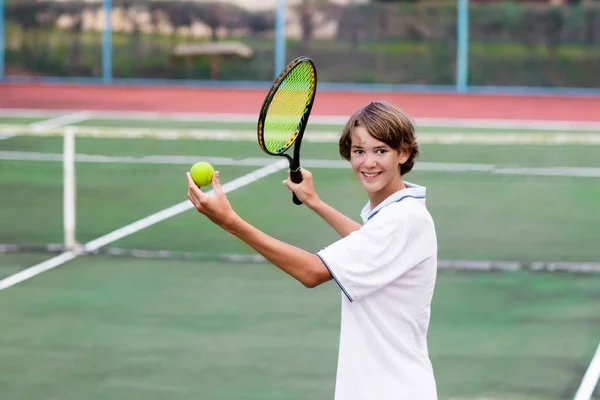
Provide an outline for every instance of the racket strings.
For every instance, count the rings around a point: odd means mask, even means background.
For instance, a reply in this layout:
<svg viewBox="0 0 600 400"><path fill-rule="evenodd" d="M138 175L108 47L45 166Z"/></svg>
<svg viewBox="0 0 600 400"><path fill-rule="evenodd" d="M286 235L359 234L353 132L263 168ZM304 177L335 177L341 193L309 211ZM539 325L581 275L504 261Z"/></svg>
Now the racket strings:
<svg viewBox="0 0 600 400"><path fill-rule="evenodd" d="M315 83L315 76L314 71L310 64L306 63L302 63L293 69L284 79L281 83L272 100L267 111L263 129L264 135L264 144L269 152L278 154L283 152L292 145L296 138L314 93Z"/></svg>

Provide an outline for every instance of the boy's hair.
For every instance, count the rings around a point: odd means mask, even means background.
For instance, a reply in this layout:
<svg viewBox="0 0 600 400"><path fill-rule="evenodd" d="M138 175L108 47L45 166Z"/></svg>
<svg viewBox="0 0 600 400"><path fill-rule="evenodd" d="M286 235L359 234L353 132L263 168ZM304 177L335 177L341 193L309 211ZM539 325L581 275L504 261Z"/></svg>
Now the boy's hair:
<svg viewBox="0 0 600 400"><path fill-rule="evenodd" d="M414 125L411 119L401 111L389 103L382 101L378 101L370 103L353 114L348 121L343 129L339 142L339 151L341 156L346 160L350 160L351 152L351 136L352 130L356 127L364 127L373 138L385 143L397 151L408 151L410 155L407 161L400 166L400 174L403 175L411 171L414 165L415 159L419 153L419 148L416 139Z"/></svg>

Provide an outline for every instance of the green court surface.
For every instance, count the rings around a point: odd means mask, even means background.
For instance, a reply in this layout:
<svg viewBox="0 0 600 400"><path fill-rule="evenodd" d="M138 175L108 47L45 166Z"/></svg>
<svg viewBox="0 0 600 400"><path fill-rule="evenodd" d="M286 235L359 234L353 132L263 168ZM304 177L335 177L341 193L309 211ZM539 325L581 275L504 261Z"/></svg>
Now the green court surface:
<svg viewBox="0 0 600 400"><path fill-rule="evenodd" d="M96 119L92 118L74 123L73 126L92 127L121 128L142 128L165 129L216 129L256 131L256 122L238 122L196 121L169 120L109 119L108 118ZM511 128L489 127L484 128L448 126L417 126L418 132L475 133L513 133L522 131L523 130ZM325 124L317 122L310 122L307 128L308 132L312 131L323 132L341 132L344 124L333 123ZM540 130L540 132L552 132L549 130ZM600 131L591 131L599 134Z"/></svg>
<svg viewBox="0 0 600 400"><path fill-rule="evenodd" d="M467 172L413 171L406 179L428 187L428 204L435 219L440 239L440 257L455 259L484 259L527 262L542 261L597 261L599 257L595 234L600 222L600 214L596 212L600 191L599 178L558 176L501 175L484 172ZM80 242L86 242L186 199L185 174L190 164L77 163L77 231ZM0 180L3 189L0 193L1 215L8 229L0 230L0 243L59 243L62 239L62 164L58 162L2 161ZM240 214L265 231L299 246L317 250L335 239L333 231L304 207L293 207L281 182L285 177L284 170L232 193L230 199ZM184 213L125 238L116 245L129 248L222 253L252 253L249 248L200 218L194 220ZM366 199L349 169L318 168L313 170L317 187L324 199L356 219ZM218 166L224 183L255 170L257 166ZM198 248L199 233L207 246Z"/></svg>
<svg viewBox="0 0 600 400"><path fill-rule="evenodd" d="M245 116L242 120L229 119L225 116L220 119L214 116L210 119L196 119L192 117L180 117L164 118L154 117L150 119L145 119L141 116L126 118L95 117L93 111L88 118L82 117L68 125L83 128L106 128L173 130L225 130L255 132L258 118L254 119ZM476 126L453 125L449 122L448 126L439 125L433 126L425 124L417 124L417 133L428 133L505 134L524 133L522 126L518 128L508 124L501 126L486 125ZM0 128L4 125L26 125L58 117L57 126L64 126L59 117L69 115L68 113L57 113L55 117L21 116L0 116ZM307 132L328 132L339 133L343 127L343 122L324 122L317 120L308 122ZM566 135L579 133L568 129L532 127L531 129L525 129L527 133L548 134L559 132ZM600 134L600 127L596 129L587 128L583 133Z"/></svg>
<svg viewBox="0 0 600 400"><path fill-rule="evenodd" d="M337 354L340 293L333 282L309 291L269 265L178 262L94 257L79 259L2 293L2 302L11 306L0 307L0 320L10 329L0 329L0 382L5 398L43 398L50 393L56 399L130 399L134 398L155 399L283 399L332 398ZM482 398L539 400L564 398L575 389L600 333L600 326L595 306L600 276L580 276L564 274L445 272L440 273L433 305L429 343L441 399L478 399Z"/></svg>
<svg viewBox="0 0 600 400"><path fill-rule="evenodd" d="M0 125L9 124L19 124L17 125L25 124L29 124L39 122L45 120L47 120L47 118L34 117L12 117L0 116Z"/></svg>
<svg viewBox="0 0 600 400"><path fill-rule="evenodd" d="M4 253L0 252L0 279L7 277L38 263L45 261L50 257L48 254L39 252L25 253Z"/></svg>
<svg viewBox="0 0 600 400"><path fill-rule="evenodd" d="M190 209L109 244L102 254L87 255L0 292L0 398L15 399L250 399L331 399L333 394L339 333L340 292L332 281L310 291L265 262L231 262L235 257L256 255L252 250ZM600 338L600 277L598 273L530 271L531 263L600 263L597 234L600 223L600 145L540 145L425 144L415 168L405 180L427 186L427 203L437 226L440 261L519 262L520 271L477 271L440 269L433 305L429 343L441 400L572 400ZM185 173L194 162L210 158L225 184L279 159L262 154L255 141L126 139L76 137L76 228L78 241L83 244L186 200ZM0 244L42 246L63 241L63 138L19 135L0 140ZM229 198L236 211L254 225L275 237L314 252L338 239L334 231L305 207L294 206L282 182L287 173L284 169L229 193ZM313 172L318 192L324 200L356 220L367 199L347 163L339 158L336 141L303 143L303 160ZM0 280L57 254L39 251L0 253ZM188 121L103 121L108 128L200 129ZM225 129L245 130L253 124L228 123ZM108 250L120 252L121 256L106 256ZM94 119L77 124L94 126ZM222 129L216 124L201 129Z"/></svg>
<svg viewBox="0 0 600 400"><path fill-rule="evenodd" d="M476 164L502 165L508 167L546 167L550 168L575 167L600 168L600 146L588 145L494 145L464 144L454 145L429 143L420 146L420 154L415 168L418 169L421 162L469 163ZM117 156L126 156L171 155L177 157L186 156L199 158L206 157L225 157L238 160L249 158L263 158L267 161L276 161L263 153L255 141L203 140L186 139L176 140L152 139L96 138L81 137L76 140L76 152L82 154ZM61 137L16 136L0 142L0 151L40 152L45 153L63 153L63 141ZM318 143L308 142L302 144L302 159L340 160L337 143Z"/></svg>

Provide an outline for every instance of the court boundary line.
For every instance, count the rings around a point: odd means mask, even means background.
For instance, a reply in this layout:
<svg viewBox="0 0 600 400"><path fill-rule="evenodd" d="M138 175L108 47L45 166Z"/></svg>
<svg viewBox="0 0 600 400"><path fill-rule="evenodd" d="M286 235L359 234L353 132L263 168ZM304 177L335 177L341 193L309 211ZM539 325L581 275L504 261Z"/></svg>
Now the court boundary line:
<svg viewBox="0 0 600 400"><path fill-rule="evenodd" d="M574 400L590 400L600 379L600 342L597 348L587 369L583 377L580 385L575 395Z"/></svg>
<svg viewBox="0 0 600 400"><path fill-rule="evenodd" d="M424 162L415 163L414 171L423 172L447 172L462 173L469 172L505 175L576 177L583 177L600 178L600 168L594 167L525 167L493 165L495 164ZM226 157L202 156L151 155L143 156L114 156L81 154L75 156L75 162L95 163L150 164L183 165L194 164L199 158L216 166L232 166L236 167L249 166L265 166L272 162L270 158L265 157L261 158L254 157L239 159ZM51 162L63 162L63 153L50 153L7 151L0 151L0 160ZM349 169L349 163L344 160L307 159L302 161L302 165L308 168L339 169Z"/></svg>
<svg viewBox="0 0 600 400"><path fill-rule="evenodd" d="M35 118L40 117L56 116L60 114L83 112L91 113L90 119L115 119L134 120L138 119L155 120L167 120L172 119L189 121L240 122L257 122L256 114L216 113L196 113L136 111L100 110L82 110L60 109L50 110L46 109L0 108L0 116L25 117ZM417 126L430 127L462 127L512 129L545 130L565 130L600 131L600 121L539 120L495 119L447 118L415 117L414 120ZM310 119L311 123L323 124L344 125L350 116L324 115L313 114Z"/></svg>
<svg viewBox="0 0 600 400"><path fill-rule="evenodd" d="M600 262L569 261L537 261L527 262L503 260L439 259L438 264L438 270L475 271L504 271L508 272L519 271L543 272L594 273L600 273ZM94 250L87 251L87 255L103 255L112 257L173 260L210 261L237 263L260 264L269 263L267 259L259 254L231 253L208 253L188 251L178 251L163 249L136 249L102 246ZM64 252L65 244L57 243L43 245L31 244L6 244L0 243L0 254L41 252L56 253Z"/></svg>
<svg viewBox="0 0 600 400"><path fill-rule="evenodd" d="M66 129L70 130L78 137L136 139L185 140L185 139L227 141L256 141L256 132L247 130L227 129L180 129L148 128L124 128L75 126L71 125L67 127L39 130L33 130L26 125L0 125L0 133L29 136L64 136ZM443 144L504 145L567 145L571 144L590 145L600 145L600 132L576 133L570 133L561 131L547 132L540 132L533 133L464 133L456 132L450 133L416 132L417 140L422 144ZM339 139L339 132L320 131L307 134L304 138L304 142L323 143L337 143Z"/></svg>
<svg viewBox="0 0 600 400"><path fill-rule="evenodd" d="M28 127L32 129L37 132L41 132L49 130L67 126L71 124L79 122L90 119L92 113L88 111L80 111L76 112L68 113L51 118L29 124Z"/></svg>
<svg viewBox="0 0 600 400"><path fill-rule="evenodd" d="M164 220L194 208L193 204L188 200L186 200L136 221L93 240L83 245L80 249L67 251L57 256L0 280L0 291L4 290L63 264L87 252L92 252L97 250L108 244L153 225ZM288 166L287 160L280 160L275 162L226 183L222 185L223 190L227 193L248 185L256 181L281 170ZM215 193L212 189L208 194Z"/></svg>

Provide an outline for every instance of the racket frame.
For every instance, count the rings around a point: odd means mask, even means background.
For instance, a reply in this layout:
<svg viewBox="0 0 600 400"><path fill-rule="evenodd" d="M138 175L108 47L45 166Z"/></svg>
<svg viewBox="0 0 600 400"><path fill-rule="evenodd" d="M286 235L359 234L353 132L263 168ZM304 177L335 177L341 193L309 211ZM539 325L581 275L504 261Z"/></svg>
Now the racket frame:
<svg viewBox="0 0 600 400"><path fill-rule="evenodd" d="M312 60L308 57L304 56L300 56L288 64L275 80L264 101L259 115L257 132L258 134L258 142L262 150L269 155L278 156L282 156L288 159L290 167L290 177L293 183L298 183L302 182L302 175L300 169L300 152L301 144L305 129L307 125L316 94L317 86L317 73L316 68ZM301 64L309 62L314 75L314 84L311 97L304 110L300 124L296 132L288 141L284 149L279 153L275 153L268 150L264 142L264 124L267 114L270 105L281 85L289 74L297 67ZM303 203L293 194L293 203L299 205ZM293 157L286 153L294 145Z"/></svg>

